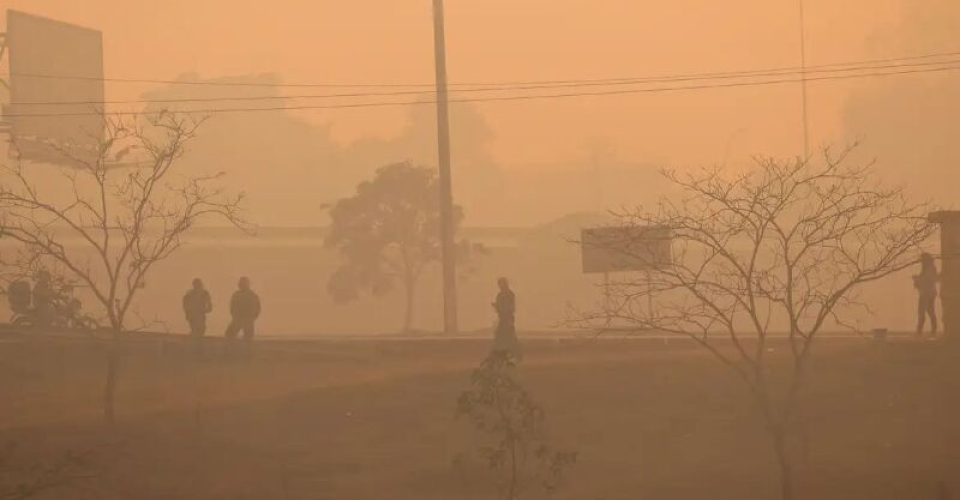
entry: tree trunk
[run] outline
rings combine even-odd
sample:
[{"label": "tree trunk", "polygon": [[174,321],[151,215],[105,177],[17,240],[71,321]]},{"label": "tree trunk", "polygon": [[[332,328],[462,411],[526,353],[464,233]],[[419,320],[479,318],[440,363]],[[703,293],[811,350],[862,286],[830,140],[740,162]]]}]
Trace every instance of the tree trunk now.
[{"label": "tree trunk", "polygon": [[771,432],[774,442],[774,450],[776,454],[779,468],[779,475],[781,491],[781,500],[794,500],[795,496],[793,476],[793,469],[786,440],[786,431],[782,429],[772,429]]},{"label": "tree trunk", "polygon": [[515,440],[512,440],[511,445],[511,474],[508,500],[515,500],[517,497],[517,488],[519,480],[518,460],[517,453],[517,447],[518,445]]},{"label": "tree trunk", "polygon": [[405,278],[405,308],[403,328],[402,332],[407,333],[411,331],[413,319],[416,282],[415,278],[408,274]]},{"label": "tree trunk", "polygon": [[119,330],[115,330],[107,348],[107,369],[103,400],[103,414],[106,423],[112,425],[115,421],[115,404],[117,381],[119,373],[121,335]]}]

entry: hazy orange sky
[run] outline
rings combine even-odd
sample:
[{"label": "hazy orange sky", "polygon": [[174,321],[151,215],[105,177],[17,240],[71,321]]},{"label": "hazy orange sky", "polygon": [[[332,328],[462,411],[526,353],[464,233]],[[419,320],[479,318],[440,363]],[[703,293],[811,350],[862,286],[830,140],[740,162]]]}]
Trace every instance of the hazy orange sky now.
[{"label": "hazy orange sky", "polygon": [[[146,2],[111,0],[4,0],[7,7],[103,30],[105,70],[108,77],[171,79],[190,71],[203,78],[276,72],[287,82],[376,83],[431,82],[433,77],[431,6],[430,0],[293,0],[278,2],[223,0]],[[624,0],[446,0],[449,70],[453,82],[473,82],[622,77],[795,66],[799,61],[798,9],[797,0],[675,0],[667,2]],[[802,152],[799,85],[787,85],[477,105],[494,134],[489,151],[505,171],[546,168],[555,163],[586,161],[597,144],[620,160],[684,165],[743,161],[756,154],[793,155]],[[921,44],[907,43],[900,33],[911,15],[905,8],[920,12],[955,9],[950,0],[806,0],[809,65],[960,49],[960,37],[950,30]],[[347,143],[366,137],[388,138],[401,132],[410,112],[401,108],[304,112],[309,120],[329,126],[334,139]],[[813,145],[847,140],[842,114],[849,94],[884,82],[861,79],[810,84],[810,115]],[[108,98],[136,98],[150,86],[109,83]],[[957,78],[956,74],[894,77],[913,84]]]},{"label": "hazy orange sky", "polygon": [[[103,30],[106,74],[117,77],[172,78],[186,71],[206,76],[277,72],[287,81],[372,82],[432,82],[431,2],[427,0],[320,0],[275,2],[223,0],[147,2],[88,0],[7,0],[7,6]],[[798,63],[797,2],[764,0],[640,2],[635,0],[447,0],[450,78],[458,82],[613,77],[790,66]],[[795,85],[779,87],[731,89],[658,95],[599,97],[557,102],[484,104],[483,109],[497,134],[496,155],[506,162],[529,163],[577,153],[593,136],[610,138],[624,154],[664,156],[663,145],[705,141],[707,145],[689,161],[713,161],[730,133],[746,127],[738,136],[737,151],[772,150],[785,151],[799,143],[799,102]],[[897,23],[898,12],[896,0],[807,0],[810,64],[854,60],[876,52],[870,38]],[[393,134],[405,113],[401,109],[369,111],[313,112],[314,119],[331,123],[338,138],[349,140],[365,134]],[[818,137],[828,138],[836,130],[836,101],[850,83],[825,83],[812,89],[811,104]],[[742,117],[765,111],[776,123],[728,123],[737,109]],[[115,98],[135,91],[129,84],[108,87],[108,95]],[[704,138],[701,131],[719,121],[725,129]]]}]

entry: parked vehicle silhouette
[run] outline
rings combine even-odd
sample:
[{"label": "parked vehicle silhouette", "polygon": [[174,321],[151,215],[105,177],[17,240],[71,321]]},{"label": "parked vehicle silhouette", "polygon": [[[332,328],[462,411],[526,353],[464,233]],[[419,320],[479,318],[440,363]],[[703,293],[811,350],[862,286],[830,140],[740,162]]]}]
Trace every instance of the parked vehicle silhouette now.
[{"label": "parked vehicle silhouette", "polygon": [[44,327],[88,331],[99,329],[98,321],[82,312],[82,302],[73,295],[73,287],[69,286],[62,287],[50,296],[49,303],[41,307],[34,303],[33,292],[30,283],[24,280],[20,280],[11,284],[8,289],[8,303],[13,314],[10,322],[15,326]]}]

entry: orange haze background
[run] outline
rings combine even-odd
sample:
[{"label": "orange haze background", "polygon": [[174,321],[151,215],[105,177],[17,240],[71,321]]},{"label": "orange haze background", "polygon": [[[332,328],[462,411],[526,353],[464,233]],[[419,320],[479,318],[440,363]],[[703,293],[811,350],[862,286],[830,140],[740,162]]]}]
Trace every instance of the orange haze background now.
[{"label": "orange haze background", "polygon": [[[171,79],[190,72],[198,78],[272,74],[287,82],[432,82],[431,4],[426,0],[289,1],[275,4],[226,0],[149,2],[40,0],[7,0],[7,7],[103,30],[106,76]],[[523,202],[538,193],[516,192],[512,210],[468,205],[468,225],[531,225],[573,210],[592,210],[644,200],[631,199],[631,192],[652,196],[636,185],[631,191],[612,179],[593,187],[557,173],[636,164],[648,168],[725,163],[743,167],[755,153],[791,157],[802,150],[799,85],[792,85],[474,105],[490,133],[481,146],[503,172],[505,185],[543,183],[557,186],[554,197],[541,197],[535,204]],[[474,82],[638,76],[792,66],[799,62],[798,2],[764,0],[641,2],[630,0],[486,0],[482,2],[447,1],[449,75],[454,82]],[[960,6],[945,0],[806,0],[808,65],[954,50],[959,46]],[[901,86],[922,99],[930,86],[957,86],[955,73],[813,83],[810,87],[811,143],[819,146],[863,138],[868,157],[881,156],[883,147],[870,148],[872,140],[885,141],[884,132],[871,130],[876,120],[849,116],[852,98]],[[303,112],[296,118],[322,127],[335,144],[346,145],[371,138],[389,140],[401,134],[410,120],[408,108]],[[316,164],[316,191],[332,199],[322,185],[353,175],[328,165]],[[135,98],[157,86],[108,83],[109,99]],[[286,218],[263,213],[262,222],[271,225],[309,225],[312,218],[298,207]],[[269,166],[272,176],[299,175],[294,169],[278,164]],[[456,183],[458,194],[471,191],[470,175]],[[268,207],[283,214],[281,197],[274,196]],[[943,157],[956,158],[955,150],[939,152]],[[934,165],[909,166],[933,172]],[[950,203],[941,193],[933,193],[939,202]],[[903,160],[889,153],[891,163]]]},{"label": "orange haze background", "polygon": [[[466,227],[526,227],[554,238],[536,254],[506,249],[460,286],[466,328],[489,326],[488,298],[496,275],[510,275],[525,298],[525,327],[546,327],[561,317],[564,304],[593,298],[593,278],[580,275],[577,253],[559,235],[577,234],[580,223],[607,209],[648,203],[668,192],[658,170],[723,164],[734,170],[749,168],[754,155],[792,157],[803,153],[800,84],[536,101],[460,104],[452,107],[454,197],[466,209]],[[281,82],[368,83],[430,83],[433,79],[432,11],[429,0],[185,1],[156,2],[45,0],[7,0],[6,7],[102,30],[106,77],[259,82],[266,87],[199,87],[107,82],[107,99],[282,95],[305,90],[276,87]],[[504,82],[650,76],[790,67],[799,65],[799,13],[797,0],[762,0],[639,2],[632,0],[446,0],[449,72],[452,82]],[[248,191],[250,219],[264,227],[323,227],[327,222],[324,206],[352,193],[355,185],[386,163],[407,160],[436,165],[434,106],[424,105],[370,109],[261,112],[213,115],[182,161],[191,169],[225,170],[232,189]],[[952,72],[809,83],[809,111],[812,147],[861,142],[855,161],[877,161],[886,182],[906,184],[913,195],[953,208],[960,160],[960,78]],[[287,250],[237,250],[207,255],[208,246],[195,246],[159,274],[144,298],[151,312],[173,323],[180,316],[174,296],[203,267],[220,299],[227,296],[237,275],[251,272],[272,300],[266,331],[372,331],[392,328],[395,314],[367,315],[371,308],[399,308],[399,295],[388,304],[369,298],[342,309],[331,305],[323,287],[334,257],[323,252],[316,232],[306,232]],[[960,3],[955,0],[806,0],[808,65],[960,51]],[[878,315],[870,324],[910,329],[916,309],[908,277],[898,276],[866,292]],[[423,327],[439,324],[436,281],[431,279],[421,292]],[[303,310],[317,311],[321,324],[306,323]],[[107,111],[143,109],[139,104],[109,106]],[[546,259],[546,251],[563,253]]]}]

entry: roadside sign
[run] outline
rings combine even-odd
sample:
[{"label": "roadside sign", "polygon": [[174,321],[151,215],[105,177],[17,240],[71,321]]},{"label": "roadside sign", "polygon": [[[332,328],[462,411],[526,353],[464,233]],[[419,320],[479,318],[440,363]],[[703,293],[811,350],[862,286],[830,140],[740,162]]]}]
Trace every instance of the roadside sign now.
[{"label": "roadside sign", "polygon": [[584,273],[604,273],[624,271],[647,271],[664,267],[673,262],[671,249],[672,235],[669,228],[648,226],[646,227],[606,227],[583,229],[581,235],[582,268]]}]

